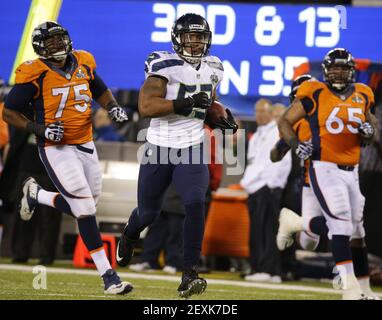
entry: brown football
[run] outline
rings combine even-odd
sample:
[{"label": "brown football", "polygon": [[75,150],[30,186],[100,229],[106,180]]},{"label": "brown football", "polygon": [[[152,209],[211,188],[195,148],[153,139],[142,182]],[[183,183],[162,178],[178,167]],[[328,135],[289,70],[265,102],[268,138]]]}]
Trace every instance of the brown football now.
[{"label": "brown football", "polygon": [[211,105],[207,110],[206,119],[206,123],[212,122],[213,123],[220,122],[220,117],[227,118],[227,114],[225,110],[226,108],[223,104],[218,101],[214,101]]}]

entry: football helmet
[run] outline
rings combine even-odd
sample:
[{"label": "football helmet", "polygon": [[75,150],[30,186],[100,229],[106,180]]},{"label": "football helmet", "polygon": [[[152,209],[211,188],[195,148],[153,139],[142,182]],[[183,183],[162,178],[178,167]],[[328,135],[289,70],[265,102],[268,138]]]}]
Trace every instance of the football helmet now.
[{"label": "football helmet", "polygon": [[289,95],[290,104],[291,103],[295,100],[294,99],[298,89],[302,83],[309,80],[314,79],[311,75],[307,74],[304,74],[299,76],[292,82],[291,91]]},{"label": "football helmet", "polygon": [[40,58],[51,60],[57,62],[61,62],[65,60],[67,56],[72,50],[72,42],[70,37],[68,31],[59,24],[55,22],[51,21],[47,21],[37,26],[34,30],[32,34],[32,45],[35,52]]},{"label": "football helmet", "polygon": [[211,45],[212,34],[208,22],[200,15],[190,13],[184,15],[177,19],[172,28],[172,32],[171,37],[174,51],[184,60],[192,64],[196,64],[200,62],[201,58],[207,56]]},{"label": "football helmet", "polygon": [[335,48],[327,53],[322,64],[323,72],[323,78],[325,82],[327,82],[330,87],[337,91],[341,91],[348,87],[349,84],[355,82],[355,62],[352,55],[348,50],[341,48]]}]

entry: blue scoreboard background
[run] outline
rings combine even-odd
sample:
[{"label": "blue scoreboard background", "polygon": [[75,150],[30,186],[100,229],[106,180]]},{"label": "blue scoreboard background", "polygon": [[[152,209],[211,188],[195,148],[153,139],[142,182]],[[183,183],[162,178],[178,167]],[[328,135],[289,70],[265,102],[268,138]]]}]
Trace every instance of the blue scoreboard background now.
[{"label": "blue scoreboard background", "polygon": [[[158,50],[171,50],[170,33],[173,21],[179,16],[187,12],[199,13],[207,18],[213,32],[213,42],[211,54],[216,55],[222,60],[225,68],[225,78],[219,89],[219,95],[248,97],[263,96],[276,97],[288,95],[294,67],[307,60],[322,60],[327,51],[335,47],[346,47],[358,58],[367,58],[373,61],[381,61],[382,45],[382,8],[327,6],[308,6],[211,3],[203,2],[197,3],[157,2],[147,1],[63,0],[58,21],[67,28],[72,38],[75,48],[87,50],[93,53],[98,63],[98,70],[109,86],[116,88],[139,89],[144,79],[144,62],[149,53]],[[30,1],[17,0],[0,2],[0,76],[8,80],[29,9]]]}]

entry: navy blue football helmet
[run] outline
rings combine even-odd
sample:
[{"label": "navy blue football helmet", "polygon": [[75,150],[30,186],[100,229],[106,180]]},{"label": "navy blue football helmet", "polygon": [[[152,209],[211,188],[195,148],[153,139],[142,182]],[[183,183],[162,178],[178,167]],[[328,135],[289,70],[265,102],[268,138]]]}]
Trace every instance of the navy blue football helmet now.
[{"label": "navy blue football helmet", "polygon": [[47,21],[37,26],[34,30],[32,34],[32,45],[35,52],[38,56],[44,59],[60,62],[66,59],[67,55],[72,51],[72,41],[67,30],[57,23],[52,21]]},{"label": "navy blue football helmet", "polygon": [[355,82],[355,62],[351,53],[347,50],[343,48],[335,48],[327,53],[322,64],[323,72],[323,78],[326,83],[333,89],[337,91],[341,91],[347,88],[349,84]]},{"label": "navy blue football helmet", "polygon": [[208,22],[200,15],[190,13],[184,15],[177,19],[172,28],[172,42],[174,51],[183,59],[192,64],[199,63],[202,58],[208,55],[211,43],[212,34]]}]

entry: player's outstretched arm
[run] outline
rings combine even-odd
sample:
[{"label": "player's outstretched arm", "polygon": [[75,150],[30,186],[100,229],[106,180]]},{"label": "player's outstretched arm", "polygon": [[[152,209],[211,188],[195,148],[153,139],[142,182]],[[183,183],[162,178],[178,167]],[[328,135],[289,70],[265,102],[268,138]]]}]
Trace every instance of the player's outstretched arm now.
[{"label": "player's outstretched arm", "polygon": [[128,120],[128,117],[124,109],[118,104],[113,95],[110,89],[107,89],[103,91],[103,93],[97,98],[96,99],[97,103],[108,112],[109,116],[113,121],[118,122],[124,122]]}]

